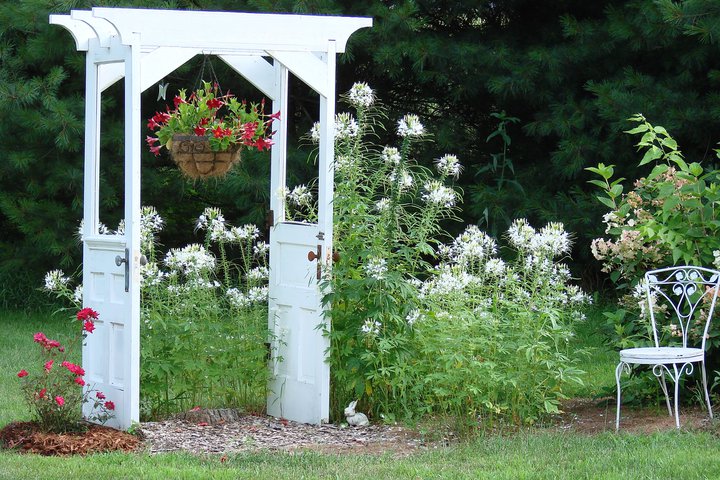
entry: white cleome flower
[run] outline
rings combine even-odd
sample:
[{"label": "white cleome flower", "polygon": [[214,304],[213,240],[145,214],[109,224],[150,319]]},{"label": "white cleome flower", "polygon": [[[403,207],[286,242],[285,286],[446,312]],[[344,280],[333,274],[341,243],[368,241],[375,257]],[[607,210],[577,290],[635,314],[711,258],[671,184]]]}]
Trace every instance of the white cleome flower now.
[{"label": "white cleome flower", "polygon": [[68,284],[70,280],[69,277],[64,276],[64,272],[61,270],[53,270],[45,274],[44,281],[44,289],[50,292],[53,292],[61,290]]},{"label": "white cleome flower", "polygon": [[406,322],[407,320],[408,325],[412,326],[415,323],[422,317],[419,311],[420,310],[415,309],[410,312],[406,317]]},{"label": "white cleome flower", "polygon": [[364,82],[355,82],[351,88],[348,94],[351,104],[358,108],[366,108],[370,106],[374,103],[375,99],[374,91]]},{"label": "white cleome flower", "polygon": [[509,228],[507,234],[509,240],[512,245],[517,248],[524,249],[528,247],[531,239],[533,238],[536,233],[534,228],[529,225],[526,219],[515,219]]},{"label": "white cleome flower", "polygon": [[402,159],[401,155],[398,149],[394,147],[388,147],[386,146],[381,153],[381,157],[384,162],[388,164],[395,165],[399,165]]},{"label": "white cleome flower", "polygon": [[505,272],[505,264],[502,259],[492,258],[486,263],[485,268],[485,272],[489,275],[498,277],[502,276]]},{"label": "white cleome flower", "polygon": [[424,187],[426,191],[422,194],[422,198],[427,204],[436,205],[447,208],[451,208],[455,206],[456,199],[457,195],[455,191],[438,181],[434,180],[426,183]]},{"label": "white cleome flower", "polygon": [[530,241],[530,249],[536,252],[543,252],[553,256],[557,256],[570,253],[571,245],[569,234],[564,231],[563,223],[553,222],[542,228],[540,232],[533,236]]},{"label": "white cleome flower", "polygon": [[482,231],[475,225],[469,225],[466,230],[455,239],[451,245],[442,250],[450,260],[459,264],[465,264],[476,260],[481,261],[492,256],[496,253],[497,249],[495,240]]},{"label": "white cleome flower", "polygon": [[252,224],[247,224],[240,227],[231,227],[228,233],[228,240],[232,242],[238,243],[242,243],[250,240],[254,240],[258,238],[260,234],[258,227]]},{"label": "white cleome flower", "polygon": [[312,127],[310,131],[310,137],[314,144],[315,143],[319,143],[320,139],[320,124],[319,122],[315,122]]},{"label": "white cleome flower", "polygon": [[83,285],[79,283],[74,290],[73,295],[73,301],[78,304],[82,305],[83,291]]},{"label": "white cleome flower", "polygon": [[390,206],[390,199],[386,198],[383,198],[376,202],[375,207],[376,211],[381,212],[383,212],[387,210]]},{"label": "white cleome flower", "polygon": [[366,275],[376,280],[383,280],[387,271],[387,263],[385,259],[374,257],[370,257],[367,261],[363,266],[363,270],[365,271]]},{"label": "white cleome flower", "polygon": [[247,275],[248,279],[256,281],[262,281],[267,280],[269,276],[269,272],[268,268],[263,266],[259,266],[254,268],[249,271]]},{"label": "white cleome flower", "polygon": [[176,248],[169,251],[165,258],[165,264],[171,269],[189,276],[201,276],[202,274],[211,272],[215,267],[215,257],[201,245],[197,244],[192,244],[180,249]]},{"label": "white cleome flower", "polygon": [[270,248],[268,244],[264,242],[259,242],[253,247],[253,251],[256,256],[263,258],[269,253]]},{"label": "white cleome flower", "polygon": [[458,178],[462,169],[462,167],[458,159],[455,155],[446,154],[435,161],[436,168],[441,175],[449,177]]},{"label": "white cleome flower", "polygon": [[340,139],[346,139],[357,136],[359,129],[357,122],[353,116],[350,113],[344,112],[336,115],[334,129],[335,138]]},{"label": "white cleome flower", "polygon": [[380,333],[380,329],[383,325],[381,323],[368,318],[361,327],[362,334],[376,336]]},{"label": "white cleome flower", "polygon": [[287,196],[289,202],[297,206],[309,206],[312,204],[313,198],[312,194],[306,185],[299,185],[293,188]]},{"label": "white cleome flower", "polygon": [[397,181],[397,188],[401,191],[405,191],[409,189],[413,186],[414,182],[413,176],[409,171],[405,170],[400,171],[399,176],[397,169],[389,174],[388,179],[391,184],[395,184]]},{"label": "white cleome flower", "polygon": [[420,121],[418,116],[413,114],[408,114],[401,118],[398,122],[398,127],[397,132],[399,136],[404,137],[419,137],[424,135],[424,127]]}]

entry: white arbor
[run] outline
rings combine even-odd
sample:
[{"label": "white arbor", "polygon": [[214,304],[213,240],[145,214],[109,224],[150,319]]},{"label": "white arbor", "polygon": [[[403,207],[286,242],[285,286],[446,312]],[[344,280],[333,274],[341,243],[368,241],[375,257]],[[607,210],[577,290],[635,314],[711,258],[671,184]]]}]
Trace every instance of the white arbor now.
[{"label": "white arbor", "polygon": [[[324,358],[328,343],[316,327],[324,321],[316,272],[329,260],[333,239],[333,122],[335,111],[335,56],[344,50],[350,34],[373,23],[369,18],[137,9],[95,8],[89,11],[73,11],[68,15],[50,15],[50,23],[63,26],[72,33],[78,50],[86,52],[86,79],[83,262],[84,305],[99,311],[100,319],[82,352],[87,384],[102,391],[116,404],[116,417],[110,425],[124,429],[139,419],[140,215],[140,167],[143,127],[140,108],[140,94],[197,54],[212,54],[220,58],[272,100],[272,110],[282,112],[271,153],[271,192],[277,192],[286,182],[288,71],[320,95],[320,122],[318,224],[300,224],[286,221],[283,202],[274,194],[269,197],[273,223],[270,235],[270,304],[269,325],[274,332],[273,359],[274,377],[268,402],[269,414],[307,423],[327,422],[329,414],[329,367]],[[124,235],[99,235],[100,100],[104,90],[124,77]]]}]

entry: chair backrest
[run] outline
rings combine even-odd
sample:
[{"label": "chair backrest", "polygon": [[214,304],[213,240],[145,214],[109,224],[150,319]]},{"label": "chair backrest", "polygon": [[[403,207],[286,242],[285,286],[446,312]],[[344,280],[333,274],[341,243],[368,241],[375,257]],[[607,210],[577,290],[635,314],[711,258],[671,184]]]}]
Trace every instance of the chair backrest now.
[{"label": "chair backrest", "polygon": [[[682,347],[688,347],[688,340],[691,340],[691,346],[698,346],[705,350],[705,343],[720,288],[720,272],[702,267],[688,266],[679,266],[648,271],[645,275],[645,292],[651,320],[655,344],[658,348],[663,334],[682,339]],[[664,318],[663,325],[658,326],[656,316]]]}]

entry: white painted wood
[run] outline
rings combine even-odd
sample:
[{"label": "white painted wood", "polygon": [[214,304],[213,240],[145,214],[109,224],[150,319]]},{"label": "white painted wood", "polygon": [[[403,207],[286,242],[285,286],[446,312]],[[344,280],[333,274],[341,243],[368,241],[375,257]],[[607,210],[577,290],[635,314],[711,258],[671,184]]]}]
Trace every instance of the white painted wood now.
[{"label": "white painted wood", "polygon": [[77,20],[73,20],[69,15],[58,15],[54,14],[49,16],[49,23],[62,26],[68,30],[72,35],[75,41],[77,51],[87,51],[89,48],[89,40],[97,37],[94,31],[87,23]]},{"label": "white painted wood", "polygon": [[267,52],[288,68],[292,73],[318,93],[324,96],[329,96],[329,83],[328,78],[333,78],[332,83],[334,83],[334,68],[331,74],[332,76],[328,77],[327,63],[321,60],[316,56],[308,52],[285,52],[272,50]]},{"label": "white painted wood", "polygon": [[95,32],[95,36],[99,41],[101,47],[106,48],[110,47],[111,38],[119,36],[119,32],[111,23],[104,19],[93,16],[92,12],[88,11],[83,11],[73,10],[71,13],[71,18],[75,20],[81,20],[91,27]]},{"label": "white painted wood", "polygon": [[[159,80],[163,79],[168,73],[178,68],[201,51],[197,49],[183,48],[161,47],[142,54],[141,67],[141,89],[144,91],[156,84]],[[125,69],[123,65],[118,63],[101,64],[99,84],[100,91],[103,91],[124,77],[125,73]]]},{"label": "white painted wood", "polygon": [[278,98],[272,102],[272,113],[280,111],[280,119],[273,124],[276,132],[273,138],[274,144],[271,150],[270,209],[273,213],[274,219],[274,225],[285,220],[285,204],[279,193],[286,184],[287,133],[288,113],[288,70],[281,64],[275,61],[274,68],[274,89],[278,90]]},{"label": "white painted wood", "polygon": [[372,26],[372,19],[355,17],[219,12],[110,8],[94,7],[92,11],[92,16],[106,19],[116,27],[125,43],[125,36],[136,32],[140,34],[144,46],[164,46],[200,48],[206,53],[277,50],[292,51],[324,51],[329,39],[336,40],[337,52],[344,52],[348,37],[358,29]]},{"label": "white painted wood", "polygon": [[[108,426],[125,429],[137,418],[132,418],[133,405],[131,378],[131,364],[127,360],[131,354],[129,338],[131,334],[131,304],[130,293],[125,292],[125,268],[115,264],[115,256],[125,257],[125,237],[109,235],[84,236],[83,269],[83,306],[92,308],[99,313],[99,318],[95,323],[95,331],[87,337],[82,350],[82,363],[85,373],[86,389],[100,391],[115,404],[115,417],[107,422]],[[92,401],[83,405],[83,415],[87,418],[94,414]],[[93,391],[91,399],[95,396]]]},{"label": "white painted wood", "polygon": [[274,66],[260,56],[234,55],[220,55],[220,58],[262,92],[265,96],[271,100],[279,99],[281,95],[279,91]]},{"label": "white painted wood", "polygon": [[[316,272],[318,261],[327,267],[332,249],[333,137],[335,106],[335,54],[344,50],[347,39],[355,30],[373,25],[370,18],[132,9],[94,8],[90,11],[74,11],[69,15],[51,15],[51,23],[61,25],[73,33],[78,50],[87,49],[84,229],[84,274],[86,304],[100,312],[99,335],[90,337],[83,350],[84,366],[90,377],[118,407],[118,416],[113,425],[124,429],[139,417],[139,287],[140,155],[141,145],[140,93],[198,52],[218,55],[273,100],[273,111],[282,111],[271,155],[271,207],[275,212],[275,224],[271,230],[270,321],[278,336],[273,345],[273,367],[276,374],[268,401],[268,413],[311,424],[329,420],[329,365],[324,361],[328,342],[317,327],[325,322]],[[319,224],[313,225],[285,222],[284,206],[276,193],[286,180],[288,69],[321,95],[321,134],[319,160]],[[125,230],[125,236],[98,236],[100,92],[125,76]],[[122,255],[129,249],[129,292],[124,292],[124,266],[115,266],[115,256]],[[308,262],[308,251],[316,251],[319,244],[323,249],[323,258]],[[272,67],[261,57],[273,56]]]},{"label": "white painted wood", "polygon": [[319,242],[317,225],[288,222],[280,222],[271,230],[270,277],[270,290],[269,309],[276,337],[272,340],[272,356],[273,378],[270,383],[267,410],[269,415],[312,424],[327,423],[329,415],[329,386],[325,382],[325,359],[326,340],[317,326],[323,321],[323,311],[320,304],[320,294],[316,277],[317,261],[309,261],[307,255],[309,251],[315,251]]}]

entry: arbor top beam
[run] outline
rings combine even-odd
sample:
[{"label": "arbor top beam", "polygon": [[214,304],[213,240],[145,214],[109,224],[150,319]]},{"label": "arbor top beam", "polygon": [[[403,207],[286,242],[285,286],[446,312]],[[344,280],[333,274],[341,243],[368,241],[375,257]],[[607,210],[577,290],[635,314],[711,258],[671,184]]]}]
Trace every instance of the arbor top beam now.
[{"label": "arbor top beam", "polygon": [[349,35],[357,30],[372,25],[372,18],[284,14],[190,11],[125,8],[108,8],[96,7],[91,10],[74,10],[68,15],[51,15],[49,22],[63,26],[72,32],[79,50],[87,50],[89,38],[97,38],[102,46],[106,46],[113,36],[119,37],[121,43],[128,45],[138,40],[144,50],[160,47],[191,47],[209,54],[227,52],[287,51],[326,52],[329,41],[335,41],[335,52],[344,52]]}]

